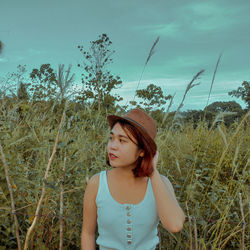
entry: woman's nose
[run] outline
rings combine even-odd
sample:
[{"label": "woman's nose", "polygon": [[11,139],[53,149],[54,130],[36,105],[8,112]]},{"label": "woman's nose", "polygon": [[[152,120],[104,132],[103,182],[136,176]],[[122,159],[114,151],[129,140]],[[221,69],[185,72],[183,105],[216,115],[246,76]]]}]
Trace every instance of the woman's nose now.
[{"label": "woman's nose", "polygon": [[109,142],[109,147],[112,149],[117,149],[118,145],[117,147],[117,141],[115,140],[113,140]]}]

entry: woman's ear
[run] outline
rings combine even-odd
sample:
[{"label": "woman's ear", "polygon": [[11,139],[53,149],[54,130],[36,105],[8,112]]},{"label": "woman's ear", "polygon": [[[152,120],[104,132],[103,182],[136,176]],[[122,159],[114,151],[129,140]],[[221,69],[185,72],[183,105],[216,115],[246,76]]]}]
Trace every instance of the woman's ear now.
[{"label": "woman's ear", "polygon": [[139,155],[140,157],[144,157],[144,151],[142,149]]}]

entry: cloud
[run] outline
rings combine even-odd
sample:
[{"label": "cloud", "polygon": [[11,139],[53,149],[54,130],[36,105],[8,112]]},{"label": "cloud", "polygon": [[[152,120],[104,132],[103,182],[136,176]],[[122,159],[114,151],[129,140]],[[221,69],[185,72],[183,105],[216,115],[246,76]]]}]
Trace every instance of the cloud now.
[{"label": "cloud", "polygon": [[1,58],[0,56],[0,63],[8,62],[9,61],[5,58]]},{"label": "cloud", "polygon": [[25,60],[25,57],[23,56],[15,55],[17,56],[13,56],[10,61],[13,62],[20,62]]},{"label": "cloud", "polygon": [[6,57],[2,58],[0,56],[0,63],[17,63],[22,61],[26,58],[23,56],[15,55],[11,56],[13,55],[9,55],[7,59]]},{"label": "cloud", "polygon": [[180,29],[179,24],[173,22],[173,23],[160,24],[150,25],[141,25],[133,27],[132,28],[133,30],[137,30],[149,33],[150,34],[158,35],[166,37],[174,37],[178,35]]},{"label": "cloud", "polygon": [[28,53],[31,55],[39,55],[44,53],[44,51],[36,49],[30,48],[29,50],[28,48]]},{"label": "cloud", "polygon": [[234,5],[227,2],[214,1],[202,2],[192,2],[184,7],[182,10],[186,13],[185,18],[182,20],[188,19],[190,20],[189,24],[191,29],[195,31],[202,31],[206,32],[213,31],[224,31],[230,29],[235,25],[246,21],[246,18],[242,19],[242,14],[245,18],[248,15],[244,15],[245,9],[240,4]]}]

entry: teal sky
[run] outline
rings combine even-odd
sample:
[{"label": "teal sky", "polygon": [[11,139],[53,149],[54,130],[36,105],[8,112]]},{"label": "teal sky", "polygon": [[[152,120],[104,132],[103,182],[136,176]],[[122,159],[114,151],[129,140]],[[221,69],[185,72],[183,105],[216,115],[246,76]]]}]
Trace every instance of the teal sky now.
[{"label": "teal sky", "polygon": [[1,0],[0,13],[0,39],[4,44],[3,53],[0,57],[0,75],[3,76],[16,70],[18,64],[27,65],[28,72],[44,63],[50,63],[56,71],[59,64],[72,65],[72,69],[76,76],[76,81],[80,81],[80,72],[76,65],[83,59],[76,45],[82,45],[87,49],[90,41],[97,39],[98,35],[105,33],[110,37],[115,51],[113,64],[109,66],[114,75],[119,75],[123,81],[123,86],[118,92],[126,102],[132,99],[146,59],[150,49],[157,36],[160,36],[160,40],[153,55],[146,68],[139,88],[143,88],[152,83],[162,87],[166,94],[175,94],[173,110],[178,106],[187,85],[195,74],[202,69],[207,70],[199,80],[200,85],[195,87],[189,92],[185,101],[183,110],[190,109],[203,109],[206,104],[213,73],[219,54],[223,52],[209,103],[216,101],[230,101],[235,100],[245,108],[245,104],[238,99],[228,96],[228,92],[239,87],[244,80],[250,81],[250,28],[250,0],[212,0],[208,1],[186,0],[149,0],[98,0],[49,0],[38,1],[34,0]]}]

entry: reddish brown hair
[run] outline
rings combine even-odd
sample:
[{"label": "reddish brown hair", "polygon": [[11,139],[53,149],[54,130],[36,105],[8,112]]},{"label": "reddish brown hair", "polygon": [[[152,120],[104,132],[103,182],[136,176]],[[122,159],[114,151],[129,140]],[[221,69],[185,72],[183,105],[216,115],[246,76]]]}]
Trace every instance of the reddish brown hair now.
[{"label": "reddish brown hair", "polygon": [[[153,171],[153,166],[152,164],[153,158],[156,152],[153,152],[153,149],[151,148],[149,143],[140,132],[138,129],[128,122],[127,122],[123,120],[119,121],[119,120],[113,125],[112,129],[116,123],[119,123],[124,130],[126,134],[130,139],[133,143],[135,143],[133,139],[131,137],[127,132],[128,132],[137,140],[137,144],[138,148],[143,150],[144,151],[144,155],[143,157],[139,157],[137,161],[136,167],[132,170],[135,177],[150,177]],[[109,160],[107,156],[107,164],[110,166]]]}]

